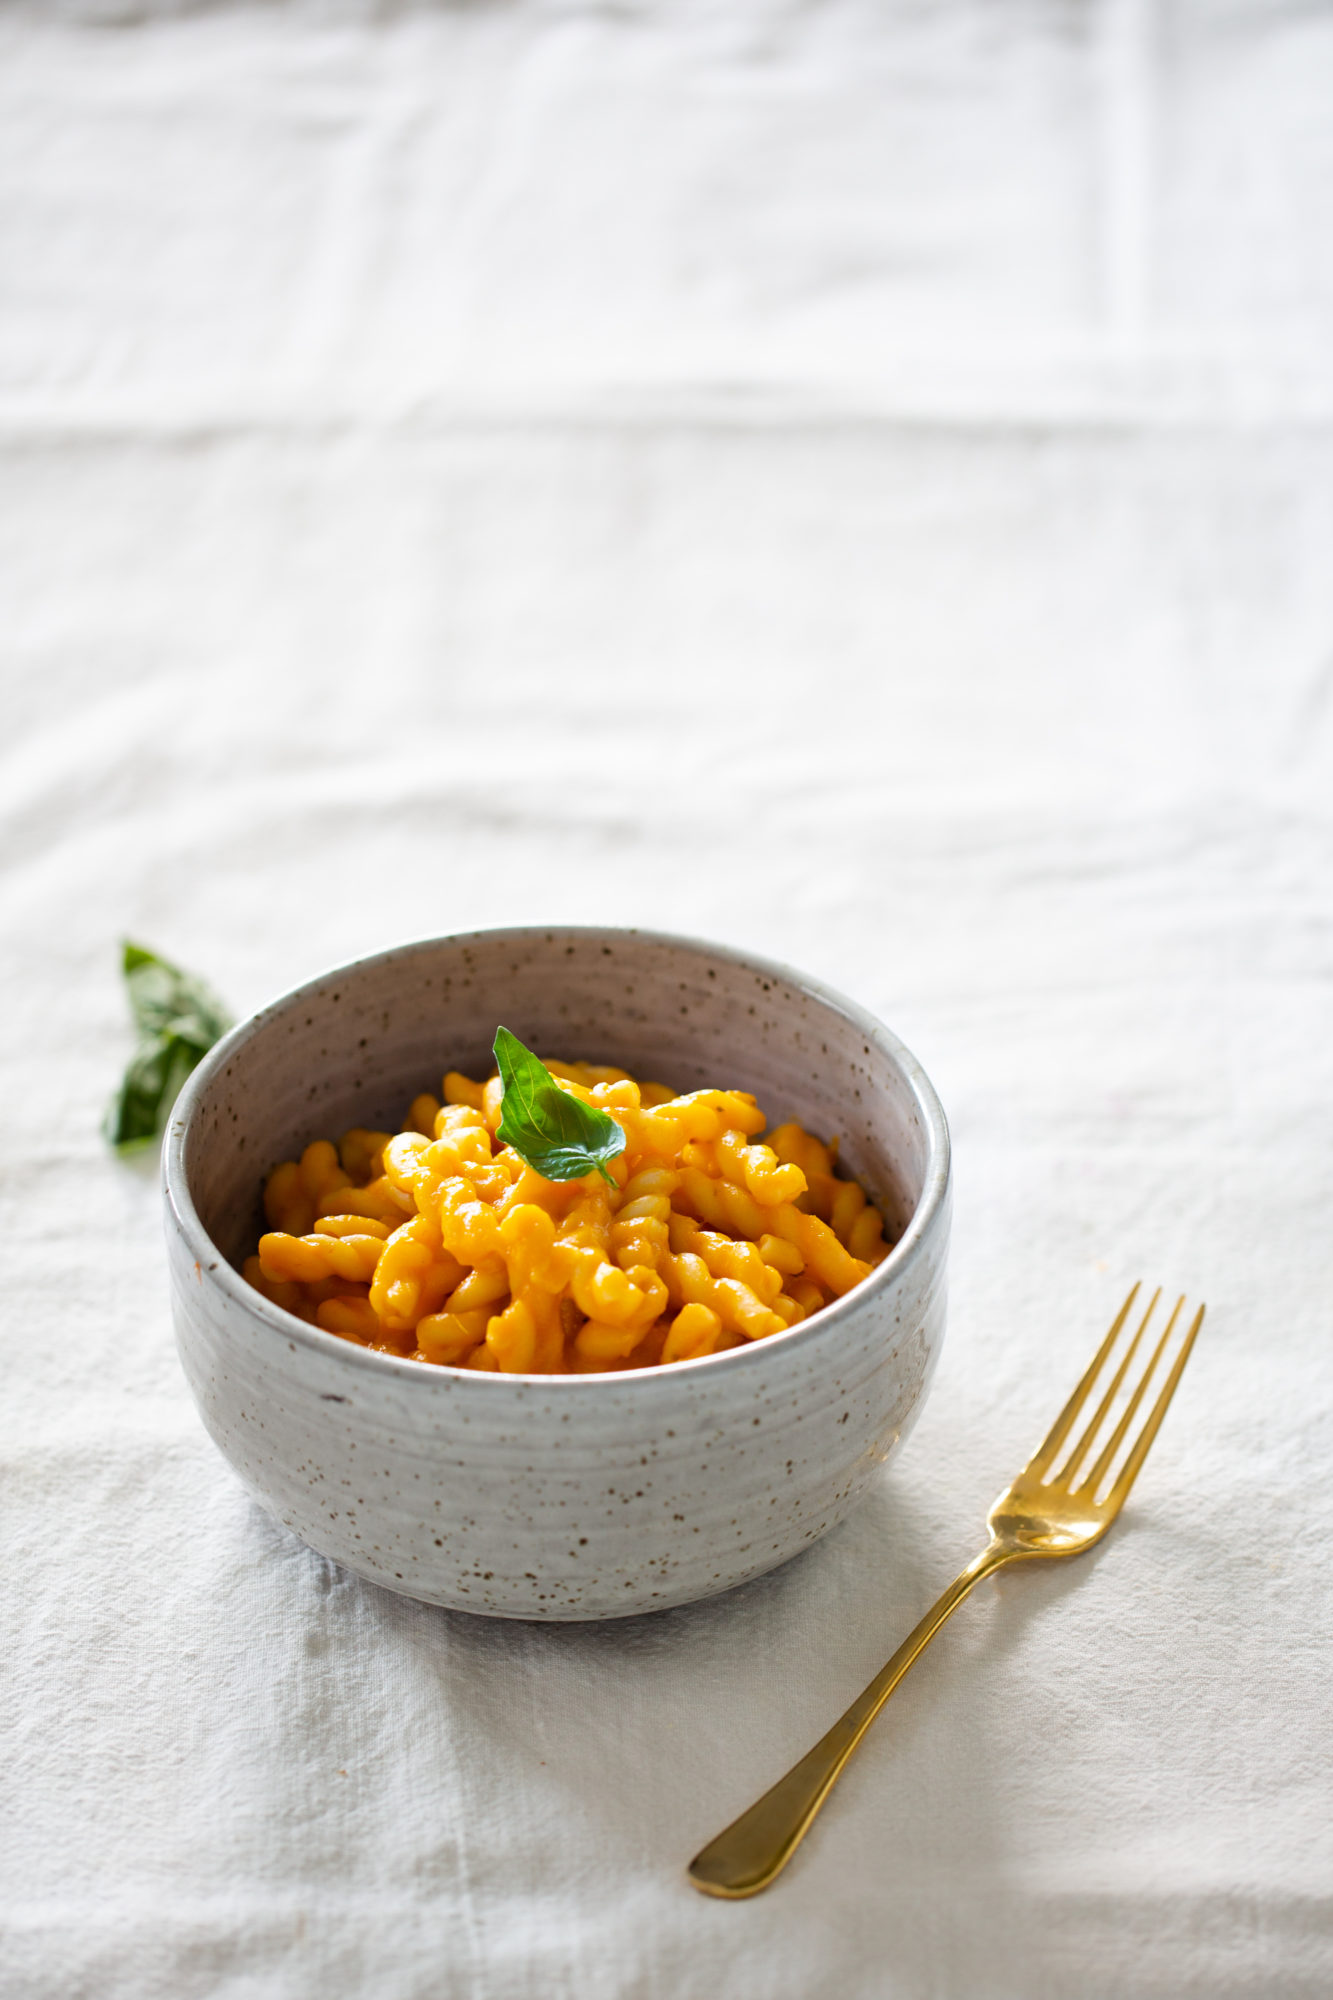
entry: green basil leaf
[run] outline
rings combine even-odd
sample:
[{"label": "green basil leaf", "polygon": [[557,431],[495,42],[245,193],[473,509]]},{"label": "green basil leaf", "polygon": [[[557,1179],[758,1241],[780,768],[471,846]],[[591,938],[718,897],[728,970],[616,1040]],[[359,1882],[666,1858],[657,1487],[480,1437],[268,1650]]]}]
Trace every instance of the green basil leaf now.
[{"label": "green basil leaf", "polygon": [[199,1047],[201,1055],[233,1024],[224,1006],[204,983],[154,953],[127,941],[123,947],[123,970],[136,1029],[143,1041],[171,1034]]},{"label": "green basil leaf", "polygon": [[596,1170],[609,1182],[614,1182],[605,1163],[625,1150],[626,1137],[619,1125],[607,1114],[592,1107],[560,1087],[544,1064],[502,1025],[497,1029],[493,1051],[503,1086],[502,1113],[496,1138],[509,1145],[540,1175],[554,1181],[569,1181]]},{"label": "green basil leaf", "polygon": [[139,1148],[161,1135],[178,1093],[192,1069],[232,1024],[226,1010],[205,984],[150,951],[127,941],[123,947],[122,967],[139,1043],[105,1117],[103,1132],[111,1145],[123,1150]]}]

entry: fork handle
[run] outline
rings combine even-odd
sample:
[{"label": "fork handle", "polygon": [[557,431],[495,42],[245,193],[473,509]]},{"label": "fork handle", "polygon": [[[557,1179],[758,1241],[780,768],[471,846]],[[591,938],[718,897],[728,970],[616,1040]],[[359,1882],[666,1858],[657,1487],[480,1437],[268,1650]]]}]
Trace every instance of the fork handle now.
[{"label": "fork handle", "polygon": [[698,1853],[687,1869],[691,1883],[706,1894],[733,1899],[748,1897],[768,1887],[789,1860],[866,1731],[921,1652],[974,1586],[1016,1556],[991,1542],[952,1583],[881,1670],[833,1726],[787,1774]]}]

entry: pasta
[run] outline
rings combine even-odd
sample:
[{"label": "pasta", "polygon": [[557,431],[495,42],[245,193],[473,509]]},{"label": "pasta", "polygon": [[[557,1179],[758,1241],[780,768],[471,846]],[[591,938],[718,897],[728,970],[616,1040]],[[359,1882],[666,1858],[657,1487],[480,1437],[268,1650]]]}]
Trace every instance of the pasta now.
[{"label": "pasta", "polygon": [[481,1083],[450,1070],[440,1096],[418,1095],[397,1134],[355,1128],[336,1143],[320,1139],[270,1172],[263,1191],[267,1230],[242,1268],[245,1278],[273,1303],[348,1341],[433,1365],[505,1373],[601,1373],[701,1359],[767,1337],[799,1323],[862,1281],[888,1252],[881,1216],[857,1181],[836,1173],[836,1147],[787,1122],[761,1140],[767,1122],[752,1095],[713,1088],[680,1095],[606,1065],[550,1063],[560,1087],[614,1118],[626,1137],[625,1149],[609,1162],[610,1184],[594,1172],[570,1181],[546,1180],[497,1137],[502,1094],[498,1076]]}]

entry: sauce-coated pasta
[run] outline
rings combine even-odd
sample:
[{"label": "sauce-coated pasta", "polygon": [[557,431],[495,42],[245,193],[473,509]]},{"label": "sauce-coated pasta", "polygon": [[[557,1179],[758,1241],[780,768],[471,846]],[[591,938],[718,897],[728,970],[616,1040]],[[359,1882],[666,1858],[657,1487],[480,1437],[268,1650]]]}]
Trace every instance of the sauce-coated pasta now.
[{"label": "sauce-coated pasta", "polygon": [[609,1163],[613,1186],[594,1174],[564,1183],[545,1179],[494,1136],[502,1114],[499,1078],[481,1084],[451,1070],[443,1080],[443,1104],[429,1093],[415,1099],[398,1134],[353,1128],[336,1143],[317,1141],[270,1173],[263,1194],[269,1230],[243,1268],[245,1277],[274,1303],[352,1342],[426,1363],[505,1373],[607,1372],[702,1358],[783,1331],[850,1290],[887,1254],[881,1215],[856,1181],[835,1174],[835,1150],[791,1122],[760,1138],[767,1124],[752,1095],[717,1088],[681,1095],[604,1065],[550,1063],[562,1086],[612,1116],[626,1134],[626,1149]]}]

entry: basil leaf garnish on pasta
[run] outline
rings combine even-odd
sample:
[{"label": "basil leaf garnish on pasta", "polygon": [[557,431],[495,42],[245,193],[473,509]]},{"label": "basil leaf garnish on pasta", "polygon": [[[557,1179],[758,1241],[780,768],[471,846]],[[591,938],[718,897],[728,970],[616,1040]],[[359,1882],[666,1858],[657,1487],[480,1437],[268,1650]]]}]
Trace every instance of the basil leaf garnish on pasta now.
[{"label": "basil leaf garnish on pasta", "polygon": [[503,1086],[502,1115],[495,1137],[513,1148],[525,1162],[546,1179],[564,1182],[597,1170],[607,1182],[613,1181],[605,1163],[625,1150],[626,1138],[620,1126],[608,1115],[561,1088],[546,1066],[505,1027],[499,1026],[492,1049]]},{"label": "basil leaf garnish on pasta", "polygon": [[108,1142],[120,1150],[132,1150],[160,1136],[181,1087],[198,1062],[232,1025],[229,1015],[213,993],[201,981],[147,949],[127,941],[123,945],[122,968],[139,1043],[107,1112],[103,1129]]}]

